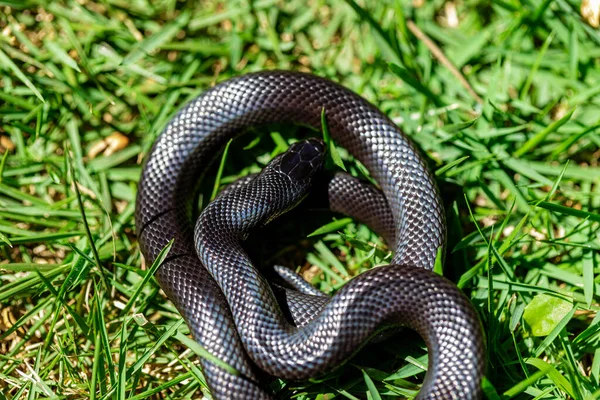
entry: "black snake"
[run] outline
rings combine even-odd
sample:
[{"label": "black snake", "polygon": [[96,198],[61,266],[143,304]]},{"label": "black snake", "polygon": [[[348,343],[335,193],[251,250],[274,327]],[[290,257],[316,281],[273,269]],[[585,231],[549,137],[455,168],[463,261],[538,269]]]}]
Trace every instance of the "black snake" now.
[{"label": "black snake", "polygon": [[[384,328],[404,324],[421,334],[429,348],[429,368],[418,399],[479,399],[485,362],[482,329],[472,305],[451,282],[431,272],[438,250],[445,245],[445,225],[439,192],[431,174],[415,147],[389,118],[356,94],[328,80],[304,73],[274,71],[244,75],[218,84],[183,108],[160,135],[147,159],[139,185],[136,209],[136,223],[142,251],[147,260],[153,261],[171,238],[176,240],[157,274],[158,282],[186,320],[196,341],[213,355],[239,371],[235,374],[208,360],[202,360],[204,373],[214,398],[269,398],[273,395],[262,384],[265,373],[286,379],[303,379],[327,372],[353,355],[358,348]],[[377,267],[349,281],[331,298],[288,290],[283,293],[294,316],[295,325],[282,314],[271,287],[254,268],[239,244],[248,231],[290,208],[301,198],[321,158],[318,141],[303,142],[277,158],[256,178],[225,192],[206,207],[198,221],[195,246],[192,203],[197,185],[209,164],[219,155],[227,141],[251,127],[275,123],[293,123],[321,129],[321,109],[325,109],[332,138],[365,165],[381,188],[380,192],[349,177],[337,174],[328,187],[332,209],[347,213],[367,223],[386,238],[394,254],[390,266]]]}]

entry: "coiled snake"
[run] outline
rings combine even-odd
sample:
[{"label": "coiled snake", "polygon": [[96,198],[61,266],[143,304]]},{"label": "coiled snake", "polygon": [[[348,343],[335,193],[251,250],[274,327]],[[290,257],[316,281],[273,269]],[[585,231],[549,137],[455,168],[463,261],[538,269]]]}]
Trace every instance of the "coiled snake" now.
[{"label": "coiled snake", "polygon": [[[384,328],[401,324],[416,330],[423,337],[429,349],[429,369],[418,397],[424,399],[479,399],[484,367],[483,337],[478,318],[470,303],[452,283],[431,271],[439,248],[445,245],[445,223],[438,189],[421,156],[399,128],[376,108],[356,94],[328,80],[304,73],[273,71],[245,75],[222,82],[192,101],[169,123],[155,143],[143,169],[136,205],[136,222],[142,253],[151,262],[172,238],[175,242],[157,274],[158,282],[186,320],[195,340],[213,355],[239,371],[235,375],[209,360],[202,360],[204,373],[214,398],[269,398],[273,395],[261,384],[264,374],[290,379],[303,379],[329,371],[355,353],[357,349]],[[320,129],[321,109],[325,108],[332,138],[366,166],[381,188],[380,192],[349,177],[337,175],[328,186],[332,209],[347,213],[371,225],[385,237],[394,254],[390,265],[375,268],[349,281],[332,298],[292,291],[284,292],[296,324],[290,323],[280,310],[271,287],[255,269],[239,244],[252,227],[263,224],[296,204],[310,185],[311,177],[322,161],[321,142],[313,140],[292,145],[291,152],[278,156],[259,176],[218,196],[201,214],[195,232],[192,218],[193,189],[227,141],[251,127],[274,123],[293,123]]]}]

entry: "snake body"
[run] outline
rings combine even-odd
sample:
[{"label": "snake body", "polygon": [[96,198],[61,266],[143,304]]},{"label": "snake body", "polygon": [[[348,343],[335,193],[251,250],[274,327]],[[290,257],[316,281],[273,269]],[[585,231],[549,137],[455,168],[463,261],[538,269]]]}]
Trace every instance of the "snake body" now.
[{"label": "snake body", "polygon": [[[446,244],[443,211],[437,186],[418,151],[394,123],[372,105],[354,93],[328,80],[304,73],[273,71],[245,75],[222,82],[206,92],[182,109],[160,135],[147,158],[139,185],[136,209],[136,222],[141,249],[147,260],[153,261],[171,238],[176,239],[169,254],[157,272],[160,285],[182,314],[197,342],[213,355],[237,370],[238,375],[209,360],[202,361],[207,382],[215,398],[268,398],[272,395],[261,383],[264,374],[293,379],[304,379],[330,370],[350,357],[358,348],[384,328],[396,325],[407,325],[420,333],[429,348],[429,369],[418,398],[479,399],[484,367],[483,339],[478,318],[470,303],[451,282],[431,272],[438,250]],[[240,242],[250,229],[267,221],[297,203],[297,178],[305,175],[275,166],[279,172],[267,171],[248,183],[220,196],[201,213],[196,231],[197,249],[194,240],[194,227],[191,219],[194,190],[203,173],[229,140],[251,127],[275,123],[293,123],[320,129],[322,108],[325,108],[331,137],[364,164],[381,187],[389,221],[379,223],[394,255],[390,265],[373,269],[351,280],[331,299],[299,293],[288,295],[293,308],[306,300],[314,314],[293,326],[283,315],[269,285],[258,273],[241,248]],[[334,179],[330,195],[333,210],[347,212],[377,225],[378,215],[351,201],[353,186]]]}]

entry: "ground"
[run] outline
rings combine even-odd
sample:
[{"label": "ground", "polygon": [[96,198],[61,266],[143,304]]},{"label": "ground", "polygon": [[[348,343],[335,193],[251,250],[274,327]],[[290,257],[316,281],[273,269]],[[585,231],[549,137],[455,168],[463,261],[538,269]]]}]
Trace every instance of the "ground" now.
[{"label": "ground", "polygon": [[[395,120],[422,151],[435,172],[446,204],[449,244],[442,271],[469,296],[482,319],[489,362],[484,388],[488,399],[594,399],[600,397],[600,268],[598,264],[600,205],[600,32],[592,12],[600,13],[598,2],[568,0],[357,1],[327,0],[189,1],[167,0],[0,0],[0,306],[0,399],[67,398],[109,399],[196,398],[207,392],[197,353],[176,310],[162,293],[141,256],[135,237],[134,215],[136,187],[145,153],[178,108],[219,81],[246,72],[277,68],[309,71],[339,82],[364,96]],[[350,277],[387,259],[387,248],[374,232],[350,220],[325,213],[307,226],[292,219],[276,225],[277,236],[254,246],[258,264],[280,262],[296,269],[322,291],[334,292]],[[362,351],[350,362],[328,376],[306,382],[271,382],[282,398],[310,399],[414,397],[427,361],[424,343],[407,331]],[[258,169],[299,135],[294,128],[280,127],[272,131],[255,131],[232,143],[220,180],[209,172],[204,193]],[[363,174],[361,167],[340,148],[341,156],[352,173]]]}]

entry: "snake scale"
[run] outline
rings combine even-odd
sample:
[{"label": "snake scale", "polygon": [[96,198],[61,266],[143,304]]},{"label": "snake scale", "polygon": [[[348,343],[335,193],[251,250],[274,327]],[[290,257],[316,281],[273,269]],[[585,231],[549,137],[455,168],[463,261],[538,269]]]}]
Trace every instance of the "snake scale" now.
[{"label": "snake scale", "polygon": [[[437,251],[445,245],[445,224],[439,192],[430,171],[412,143],[390,119],[360,96],[331,81],[310,74],[282,71],[270,71],[241,75],[218,84],[185,106],[170,122],[158,138],[146,160],[138,188],[136,220],[140,245],[146,260],[152,262],[171,239],[176,240],[157,273],[157,281],[185,319],[195,340],[206,350],[238,371],[235,375],[208,359],[202,359],[203,370],[212,394],[217,399],[260,399],[274,396],[264,384],[266,375],[289,379],[306,379],[332,370],[383,329],[399,325],[411,327],[423,337],[429,349],[429,368],[417,399],[479,399],[485,362],[483,336],[478,317],[469,301],[451,282],[432,272]],[[390,265],[374,268],[350,280],[331,298],[288,290],[283,292],[297,323],[288,322],[275,298],[276,292],[256,270],[240,245],[249,231],[294,206],[309,188],[312,175],[322,161],[321,143],[313,139],[292,146],[291,151],[275,158],[259,176],[218,196],[201,214],[195,230],[192,218],[195,189],[204,173],[230,139],[253,127],[276,123],[298,124],[320,129],[321,109],[325,108],[332,138],[366,166],[382,191],[337,174],[328,187],[332,209],[347,213],[373,226],[387,241],[394,255]]]}]

